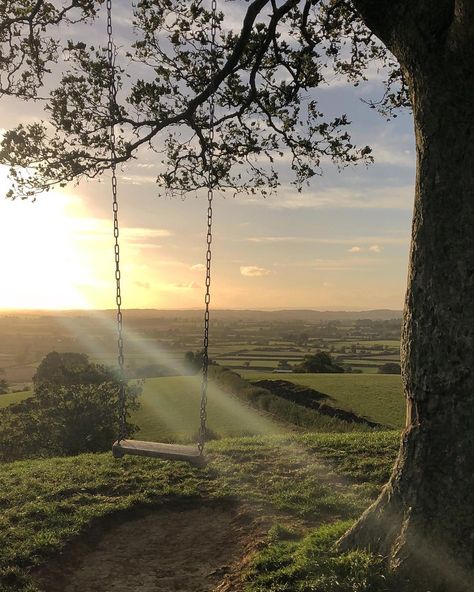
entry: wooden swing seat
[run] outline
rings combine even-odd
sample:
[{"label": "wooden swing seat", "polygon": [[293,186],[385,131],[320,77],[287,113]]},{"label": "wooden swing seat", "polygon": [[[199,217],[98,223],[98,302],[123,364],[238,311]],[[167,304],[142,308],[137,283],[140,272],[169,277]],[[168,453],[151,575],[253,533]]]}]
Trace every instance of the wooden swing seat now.
[{"label": "wooden swing seat", "polygon": [[173,461],[183,461],[195,466],[200,467],[206,466],[207,462],[205,455],[201,454],[197,446],[193,445],[182,445],[123,439],[114,443],[112,449],[115,458],[120,458],[127,454],[146,457],[150,457]]}]

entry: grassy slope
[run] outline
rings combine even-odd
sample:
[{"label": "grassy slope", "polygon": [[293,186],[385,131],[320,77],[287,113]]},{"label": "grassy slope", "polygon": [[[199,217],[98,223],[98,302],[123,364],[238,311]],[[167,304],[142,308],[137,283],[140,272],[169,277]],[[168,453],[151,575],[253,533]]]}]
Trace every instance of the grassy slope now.
[{"label": "grassy slope", "polygon": [[[249,504],[267,516],[276,517],[288,529],[304,520],[308,526],[324,521],[328,516],[349,519],[355,518],[374,496],[387,477],[398,445],[398,434],[392,432],[368,434],[335,434],[247,438],[214,442],[209,447],[212,464],[202,471],[182,465],[137,458],[127,458],[120,461],[113,460],[110,454],[82,455],[77,457],[20,462],[4,465],[0,477],[0,583],[1,592],[34,591],[28,576],[28,569],[56,553],[67,542],[88,528],[91,523],[115,512],[145,505],[157,506],[171,499],[234,499]],[[272,587],[272,572],[278,581],[282,581],[281,567],[270,569],[267,553],[277,552],[289,564],[294,556],[300,557],[300,547],[308,548],[310,531],[305,536],[289,543],[274,542],[256,561],[248,582],[248,590],[307,590],[320,588],[301,588],[299,584],[308,578],[307,569],[292,569],[287,587]]]},{"label": "grassy slope", "polygon": [[313,388],[334,398],[334,404],[385,425],[395,428],[402,428],[405,422],[405,405],[402,393],[401,379],[399,375],[365,374],[293,374],[277,375],[272,373],[254,372],[241,372],[241,376],[249,380],[274,379],[282,379]]},{"label": "grassy slope", "polygon": [[[211,372],[208,391],[208,426],[212,433],[219,437],[235,437],[248,435],[271,434],[283,433],[297,426],[303,427],[309,431],[330,432],[362,431],[368,429],[363,425],[344,422],[337,419],[328,417],[270,394],[260,396],[250,383],[242,380],[236,375],[231,376],[217,367],[217,373]],[[190,442],[196,439],[199,419],[200,393],[201,381],[199,376],[170,377],[147,379],[141,399],[142,406],[132,417],[132,421],[140,427],[137,438],[164,441]],[[230,395],[229,391],[237,395]]]},{"label": "grassy slope", "polygon": [[23,392],[4,394],[6,395],[0,395],[0,409],[9,405],[15,403],[19,402],[31,396],[32,392],[28,390]]},{"label": "grassy slope", "polygon": [[[185,376],[153,378],[146,381],[141,400],[141,408],[132,416],[132,421],[141,427],[137,438],[165,441],[192,441],[199,428],[200,391],[201,385],[200,375],[196,376]],[[260,434],[274,434],[284,431],[283,428],[244,405],[211,383],[208,389],[208,427],[214,433],[224,437],[233,437]]]}]

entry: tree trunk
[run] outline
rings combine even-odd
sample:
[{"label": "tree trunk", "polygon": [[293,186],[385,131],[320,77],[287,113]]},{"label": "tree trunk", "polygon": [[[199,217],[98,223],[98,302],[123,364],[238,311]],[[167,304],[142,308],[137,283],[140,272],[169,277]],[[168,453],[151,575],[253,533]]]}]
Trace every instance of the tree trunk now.
[{"label": "tree trunk", "polygon": [[402,373],[407,405],[407,426],[402,438],[401,449],[390,481],[378,499],[339,543],[341,548],[366,547],[387,557],[389,568],[397,578],[397,592],[472,592],[474,588],[474,69],[474,53],[470,47],[461,57],[458,51],[444,51],[406,69],[413,102],[417,153],[417,178],[408,281],[402,336]]}]

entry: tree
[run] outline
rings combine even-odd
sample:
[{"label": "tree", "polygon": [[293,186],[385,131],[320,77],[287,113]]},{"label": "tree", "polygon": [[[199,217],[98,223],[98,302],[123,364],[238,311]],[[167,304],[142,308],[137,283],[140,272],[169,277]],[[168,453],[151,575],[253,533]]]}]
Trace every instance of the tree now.
[{"label": "tree", "polygon": [[393,362],[389,362],[384,364],[379,367],[378,372],[384,374],[401,374],[401,368],[399,364]]},{"label": "tree", "polygon": [[[106,366],[92,363],[86,354],[71,352],[66,353],[50,352],[41,362],[33,379],[35,396],[0,410],[0,458],[7,461],[40,456],[73,455],[82,452],[96,452],[108,450],[117,435],[120,415],[118,401],[119,381],[114,370]],[[132,435],[138,428],[129,422],[130,411],[138,408],[138,397],[142,388],[135,384],[127,384],[126,388],[126,433]]]},{"label": "tree", "polygon": [[54,352],[49,352],[39,365],[33,379],[35,390],[40,386],[44,384],[65,386],[78,385],[88,385],[99,384],[116,380],[115,372],[111,368],[98,364],[92,363],[86,354],[71,352],[62,353]]},{"label": "tree", "polygon": [[[339,74],[358,84],[369,62],[376,60],[387,68],[387,88],[381,101],[372,105],[389,116],[398,106],[412,105],[417,149],[417,175],[408,282],[402,333],[402,375],[409,416],[394,473],[379,499],[340,542],[341,549],[362,545],[382,554],[399,583],[398,590],[411,592],[472,590],[474,586],[472,540],[474,529],[474,374],[471,369],[474,338],[474,241],[473,237],[474,153],[474,55],[472,51],[474,10],[473,0],[253,0],[247,4],[240,33],[218,31],[216,53],[209,42],[209,15],[199,2],[175,0],[159,3],[142,0],[136,6],[137,41],[130,49],[131,58],[149,66],[158,78],[136,77],[127,84],[128,101],[113,106],[113,116],[119,132],[118,163],[134,157],[141,146],[158,149],[156,135],[166,130],[164,168],[159,174],[160,181],[171,190],[184,192],[204,186],[208,172],[209,116],[203,105],[213,93],[217,104],[214,145],[216,165],[211,172],[211,183],[224,189],[258,191],[277,187],[278,179],[272,163],[288,153],[299,186],[318,173],[323,154],[342,164],[370,158],[369,148],[355,148],[347,130],[347,117],[325,120],[313,95],[304,105],[302,96],[324,81],[326,72]],[[5,132],[0,162],[12,167],[13,195],[35,195],[57,183],[98,175],[110,166],[107,145],[106,65],[103,53],[78,42],[70,42],[67,48],[70,66],[49,100],[52,127],[33,123]],[[8,59],[0,60],[11,94],[36,95],[49,62],[56,60],[60,52],[44,36],[48,23],[57,24],[63,17],[45,1],[10,0],[0,13],[3,23],[0,41],[8,48],[11,39],[20,41],[12,56],[33,55],[14,71]],[[74,2],[84,18],[91,18],[96,2]],[[205,74],[216,57],[217,71],[210,82]],[[28,92],[22,92],[22,74],[27,73]],[[32,176],[24,177],[25,166]]]},{"label": "tree", "polygon": [[8,392],[8,383],[6,379],[0,379],[0,394],[7,394]]},{"label": "tree", "polygon": [[[0,410],[0,460],[9,461],[28,458],[65,455],[73,455],[85,452],[99,452],[110,450],[111,445],[117,435],[119,419],[119,407],[117,403],[117,384],[109,381],[98,384],[64,385],[44,383],[35,389],[35,396]],[[128,387],[126,415],[137,406],[138,387]],[[127,433],[132,434],[138,429],[127,420]]]},{"label": "tree", "polygon": [[328,352],[318,352],[316,354],[305,356],[303,362],[294,367],[294,372],[301,373],[343,373],[344,369],[336,363]]}]

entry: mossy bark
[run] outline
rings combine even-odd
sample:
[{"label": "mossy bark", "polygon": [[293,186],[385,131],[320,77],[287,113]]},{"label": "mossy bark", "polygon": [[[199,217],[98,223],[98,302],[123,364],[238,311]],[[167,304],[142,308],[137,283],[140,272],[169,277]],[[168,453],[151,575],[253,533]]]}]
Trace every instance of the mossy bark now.
[{"label": "mossy bark", "polygon": [[[421,22],[418,31],[409,31],[410,21],[406,22],[406,34],[393,27],[386,41],[399,59],[410,88],[414,115],[417,155],[417,175],[408,282],[402,337],[402,375],[407,404],[407,425],[394,471],[381,496],[339,543],[341,549],[363,547],[384,555],[397,582],[397,592],[466,592],[474,590],[474,51],[469,29],[474,25],[474,20],[459,19],[457,3],[452,2],[453,12],[442,27],[433,28],[431,38]],[[412,7],[431,3],[414,1]],[[419,46],[412,42],[417,37]]]}]

